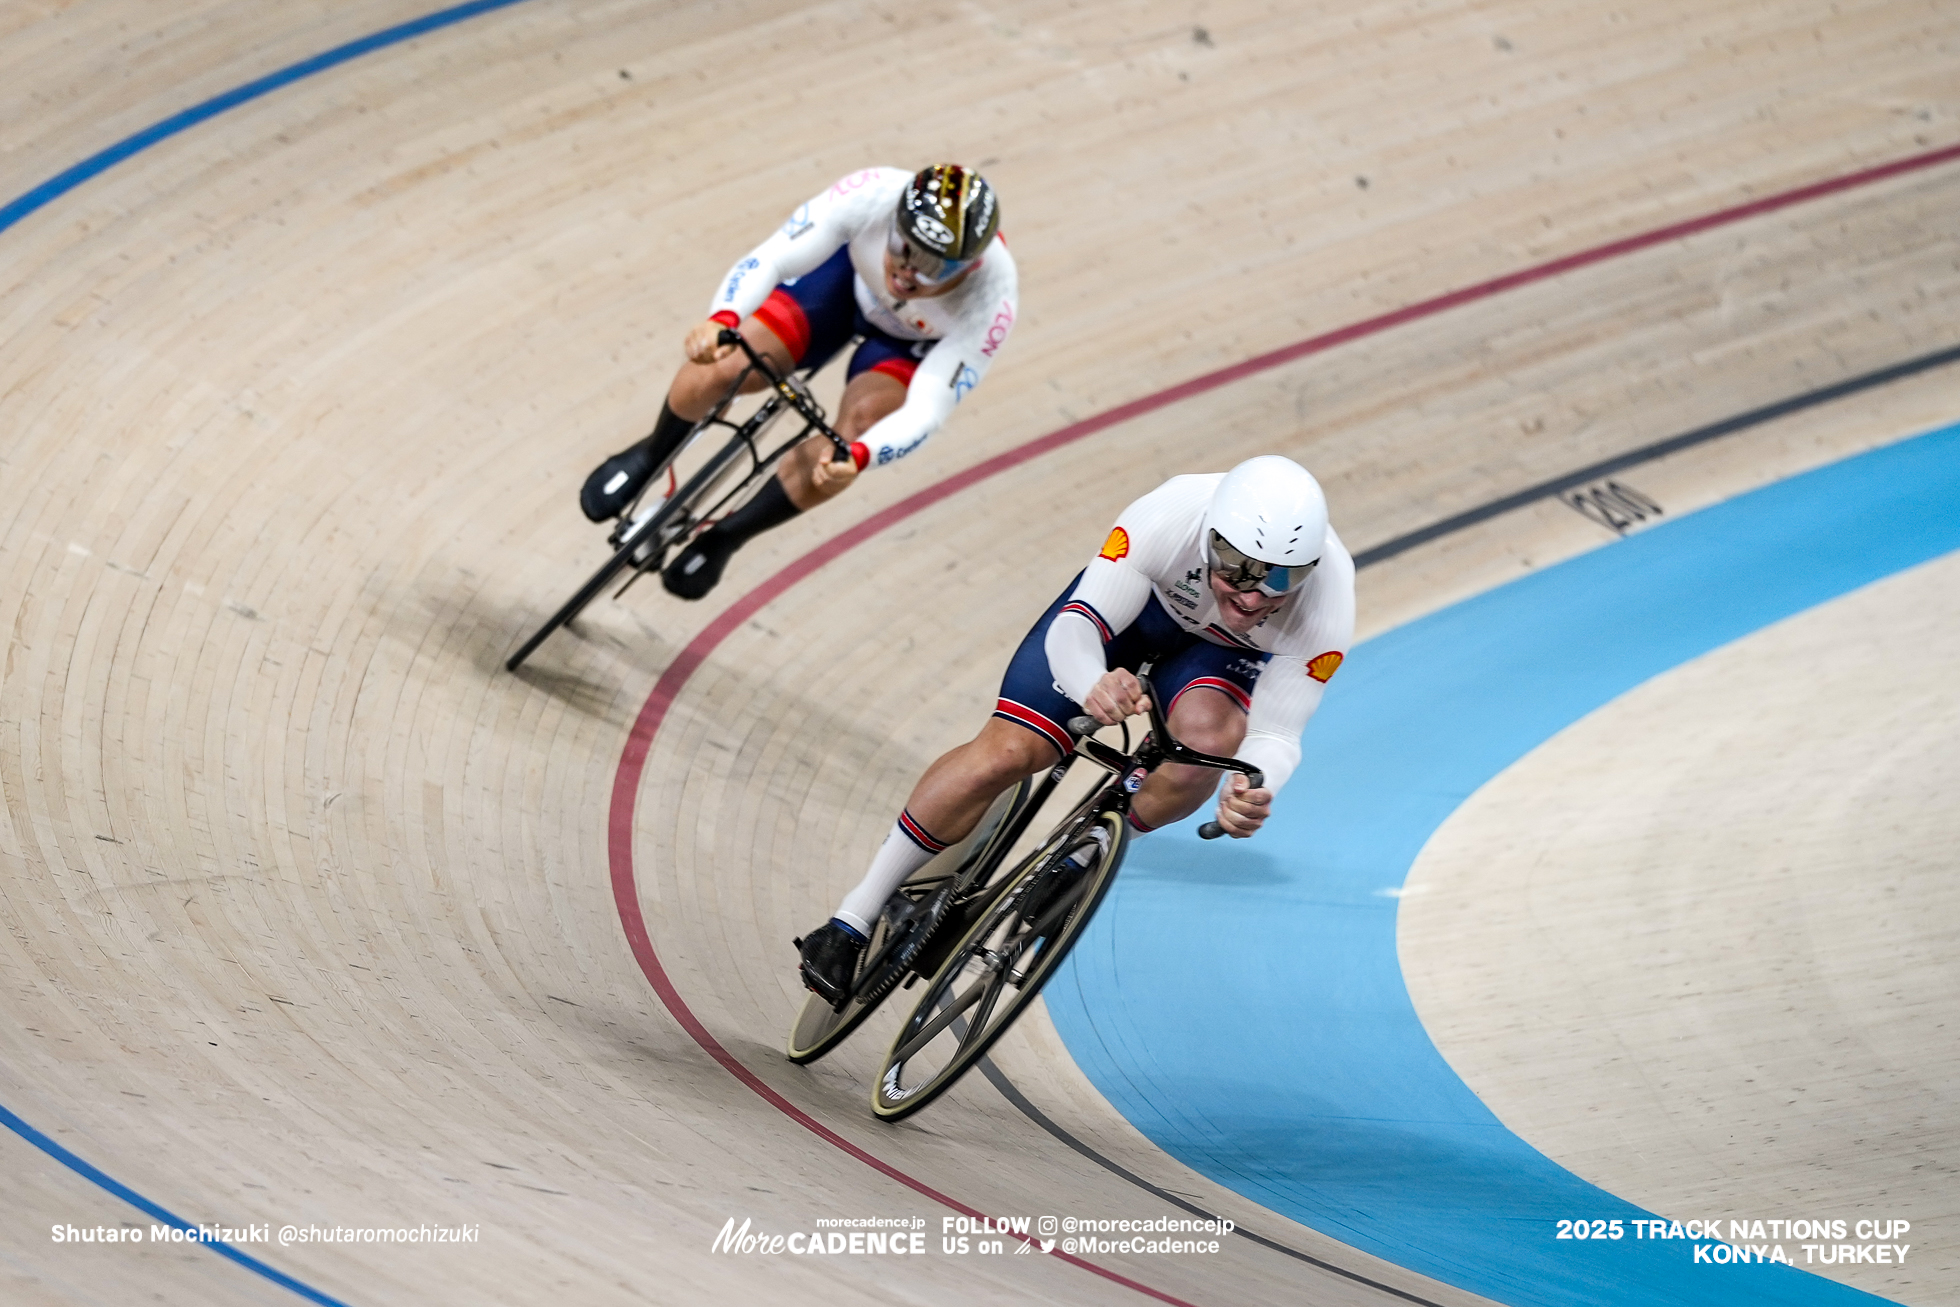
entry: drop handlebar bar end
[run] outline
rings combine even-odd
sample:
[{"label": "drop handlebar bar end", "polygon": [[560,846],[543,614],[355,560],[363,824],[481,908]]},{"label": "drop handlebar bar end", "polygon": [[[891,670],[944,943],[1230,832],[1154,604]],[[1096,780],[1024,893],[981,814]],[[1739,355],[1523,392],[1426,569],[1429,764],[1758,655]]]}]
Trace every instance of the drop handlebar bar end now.
[{"label": "drop handlebar bar end", "polygon": [[[1080,737],[1092,735],[1102,727],[1102,723],[1089,714],[1082,714],[1068,719],[1067,729],[1073,736]],[[1210,840],[1218,838],[1226,833],[1222,826],[1215,821],[1203,824],[1198,831],[1201,839]],[[1249,769],[1243,773],[1247,779],[1249,788],[1262,788],[1264,781],[1263,773],[1257,769]]]},{"label": "drop handlebar bar end", "polygon": [[[1215,820],[1201,825],[1198,832],[1201,839],[1212,840],[1226,834],[1224,827]],[[1244,773],[1247,779],[1249,788],[1257,789],[1263,787],[1264,774],[1255,768]]]}]

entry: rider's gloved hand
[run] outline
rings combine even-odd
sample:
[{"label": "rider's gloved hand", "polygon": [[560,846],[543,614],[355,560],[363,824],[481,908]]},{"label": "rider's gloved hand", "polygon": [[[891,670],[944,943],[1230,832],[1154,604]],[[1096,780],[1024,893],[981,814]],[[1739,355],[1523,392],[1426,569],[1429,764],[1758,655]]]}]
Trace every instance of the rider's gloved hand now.
[{"label": "rider's gloved hand", "polygon": [[865,448],[860,442],[851,445],[852,457],[843,459],[825,458],[816,463],[811,470],[812,486],[820,498],[827,499],[843,491],[854,481],[863,465],[859,453]]},{"label": "rider's gloved hand", "polygon": [[725,325],[724,321],[712,318],[699,323],[689,331],[684,343],[684,351],[689,360],[698,364],[711,364],[732,353],[736,346],[720,344],[718,340],[719,334]]},{"label": "rider's gloved hand", "polygon": [[1127,669],[1117,668],[1105,673],[1091,690],[1083,703],[1084,709],[1104,725],[1114,725],[1148,708],[1148,700],[1137,677]]},{"label": "rider's gloved hand", "polygon": [[1231,837],[1243,839],[1254,835],[1270,814],[1273,791],[1263,788],[1251,788],[1245,775],[1235,772],[1229,776],[1224,790],[1221,794],[1217,812],[1217,821]]}]

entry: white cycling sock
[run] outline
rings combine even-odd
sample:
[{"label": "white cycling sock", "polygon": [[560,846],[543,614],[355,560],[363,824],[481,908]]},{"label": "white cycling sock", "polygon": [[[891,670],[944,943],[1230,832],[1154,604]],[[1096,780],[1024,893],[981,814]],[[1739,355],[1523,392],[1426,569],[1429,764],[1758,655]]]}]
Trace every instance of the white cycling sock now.
[{"label": "white cycling sock", "polygon": [[886,903],[906,877],[923,866],[947,845],[927,833],[907,812],[902,812],[860,883],[847,894],[833,917],[867,936]]}]

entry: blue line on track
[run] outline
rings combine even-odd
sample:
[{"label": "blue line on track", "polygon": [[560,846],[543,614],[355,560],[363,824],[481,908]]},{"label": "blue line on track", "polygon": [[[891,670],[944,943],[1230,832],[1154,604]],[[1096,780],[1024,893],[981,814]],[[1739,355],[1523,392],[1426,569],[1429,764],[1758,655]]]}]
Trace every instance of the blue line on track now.
[{"label": "blue line on track", "polygon": [[311,76],[372,52],[488,12],[526,2],[522,0],[473,0],[347,43],[223,93],[143,129],[71,167],[0,208],[0,232],[125,159],[228,110]]},{"label": "blue line on track", "polygon": [[[354,40],[233,89],[154,124],[76,164],[0,208],[0,232],[4,232],[34,212],[111,167],[160,142],[227,111],[296,82],[378,50],[525,0],[474,0]],[[52,1140],[1,1105],[0,1124],[85,1178],[164,1223],[190,1232],[196,1227],[124,1185]],[[214,1252],[323,1307],[348,1306],[222,1241],[200,1241]]]},{"label": "blue line on track", "polygon": [[1960,547],[1960,425],[1839,462],[1672,521],[1399,628],[1352,650],[1307,738],[1308,756],[1262,839],[1223,848],[1199,845],[1187,826],[1140,843],[1090,931],[1048,991],[1048,1008],[1073,1057],[1106,1098],[1160,1147],[1219,1183],[1359,1249],[1515,1307],[1874,1303],[1885,1301],[1783,1265],[1695,1265],[1687,1241],[1555,1241],[1558,1218],[1648,1218],[1652,1215],[1573,1176],[1505,1128],[1452,1071],[1420,1024],[1397,963],[1395,888],[1436,828],[1480,786],[1569,724],[1662,672],[1777,621]]},{"label": "blue line on track", "polygon": [[[139,1194],[78,1156],[27,1123],[4,1107],[0,1107],[0,1123],[62,1164],[162,1223],[187,1232],[195,1232],[198,1227]],[[348,1307],[345,1303],[321,1292],[222,1241],[199,1239],[198,1243],[308,1300],[326,1307]]]}]

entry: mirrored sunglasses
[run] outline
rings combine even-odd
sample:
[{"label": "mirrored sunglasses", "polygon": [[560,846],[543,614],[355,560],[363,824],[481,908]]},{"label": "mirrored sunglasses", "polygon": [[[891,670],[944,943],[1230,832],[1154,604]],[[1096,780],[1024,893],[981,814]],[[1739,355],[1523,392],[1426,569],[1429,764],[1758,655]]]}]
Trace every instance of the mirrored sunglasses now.
[{"label": "mirrored sunglasses", "polygon": [[1232,545],[1214,529],[1209,536],[1211,571],[1233,589],[1242,593],[1257,590],[1271,597],[1286,595],[1294,583],[1308,574],[1319,560],[1297,567],[1276,566],[1247,555]]},{"label": "mirrored sunglasses", "polygon": [[920,282],[929,285],[936,285],[952,279],[975,264],[978,259],[958,260],[946,259],[916,246],[903,236],[894,225],[888,236],[887,251],[898,263],[912,271]]}]

